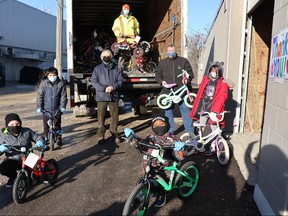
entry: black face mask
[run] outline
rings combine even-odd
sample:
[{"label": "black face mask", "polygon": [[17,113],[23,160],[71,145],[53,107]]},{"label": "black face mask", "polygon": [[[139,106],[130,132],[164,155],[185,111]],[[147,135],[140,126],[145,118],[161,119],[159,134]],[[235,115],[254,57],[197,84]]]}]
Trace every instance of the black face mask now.
[{"label": "black face mask", "polygon": [[157,136],[162,136],[168,132],[167,126],[158,126],[154,128],[152,128],[152,129]]},{"label": "black face mask", "polygon": [[19,135],[21,131],[22,127],[23,126],[7,126],[8,129],[11,134],[15,136],[15,135]]},{"label": "black face mask", "polygon": [[111,63],[112,59],[110,56],[104,56],[103,59],[104,64],[108,64]]}]

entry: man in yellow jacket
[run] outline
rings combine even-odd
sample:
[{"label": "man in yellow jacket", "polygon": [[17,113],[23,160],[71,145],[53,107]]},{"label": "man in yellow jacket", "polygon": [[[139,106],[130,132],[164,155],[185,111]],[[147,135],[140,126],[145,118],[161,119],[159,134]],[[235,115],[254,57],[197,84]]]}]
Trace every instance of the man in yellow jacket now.
[{"label": "man in yellow jacket", "polygon": [[[130,11],[130,6],[127,4],[123,4],[121,14],[115,20],[113,25],[112,30],[117,38],[117,42],[119,43],[123,42],[125,37],[128,43],[133,43],[136,37],[136,36],[140,34],[139,24],[138,20],[134,17]],[[119,67],[122,68],[122,66],[125,61],[125,55],[121,54],[120,53],[119,62]],[[132,56],[132,66],[134,70],[136,66],[136,60],[134,56]]]}]

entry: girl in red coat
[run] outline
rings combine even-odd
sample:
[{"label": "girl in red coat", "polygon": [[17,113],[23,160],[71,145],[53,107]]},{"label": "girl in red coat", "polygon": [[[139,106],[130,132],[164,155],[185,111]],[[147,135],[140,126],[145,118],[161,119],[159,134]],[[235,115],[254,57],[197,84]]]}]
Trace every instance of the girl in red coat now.
[{"label": "girl in red coat", "polygon": [[[210,65],[208,72],[209,71],[207,76],[203,76],[194,104],[190,113],[190,117],[195,120],[200,120],[200,123],[206,124],[208,121],[211,125],[212,131],[216,129],[216,123],[210,120],[208,115],[203,115],[199,116],[198,112],[212,112],[215,116],[219,113],[223,112],[225,103],[228,97],[228,92],[229,88],[228,84],[224,80],[223,74],[224,70],[223,68],[224,62],[219,63],[218,61],[214,62]],[[210,149],[206,151],[205,155],[212,155],[215,151],[215,146],[212,142]],[[221,127],[224,127],[224,121],[220,122]]]}]

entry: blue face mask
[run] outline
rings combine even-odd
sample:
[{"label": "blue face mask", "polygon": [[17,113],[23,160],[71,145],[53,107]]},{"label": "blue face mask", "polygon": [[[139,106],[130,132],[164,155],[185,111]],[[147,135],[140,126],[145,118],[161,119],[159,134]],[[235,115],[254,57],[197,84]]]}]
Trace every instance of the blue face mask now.
[{"label": "blue face mask", "polygon": [[51,77],[48,77],[49,81],[53,83],[57,80],[57,77],[55,76]]},{"label": "blue face mask", "polygon": [[126,15],[128,15],[130,11],[128,10],[123,10],[123,14]]},{"label": "blue face mask", "polygon": [[171,58],[175,58],[176,56],[176,52],[174,51],[172,52],[167,52],[168,57]]}]

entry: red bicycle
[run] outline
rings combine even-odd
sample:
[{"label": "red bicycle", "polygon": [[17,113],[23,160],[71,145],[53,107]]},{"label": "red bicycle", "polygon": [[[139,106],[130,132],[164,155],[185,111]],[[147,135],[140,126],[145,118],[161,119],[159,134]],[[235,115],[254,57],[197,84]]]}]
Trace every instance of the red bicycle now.
[{"label": "red bicycle", "polygon": [[[58,178],[59,173],[58,164],[56,160],[52,159],[47,160],[47,161],[43,159],[45,151],[50,148],[41,149],[33,147],[29,149],[25,147],[21,146],[9,146],[10,154],[14,151],[21,152],[22,164],[22,168],[18,171],[17,176],[14,182],[12,192],[12,196],[15,203],[18,204],[22,203],[26,197],[28,190],[34,186],[42,182],[46,184],[54,185]],[[39,155],[33,153],[33,150],[39,150]]]}]

